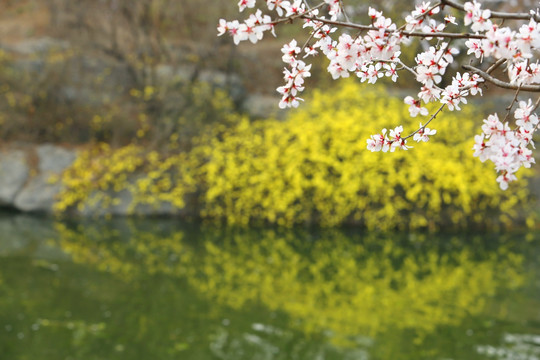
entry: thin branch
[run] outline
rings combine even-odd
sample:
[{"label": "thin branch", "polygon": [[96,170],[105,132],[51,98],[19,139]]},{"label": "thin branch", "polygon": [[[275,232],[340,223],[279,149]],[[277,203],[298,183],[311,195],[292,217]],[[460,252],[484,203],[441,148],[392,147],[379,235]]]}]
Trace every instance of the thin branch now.
[{"label": "thin branch", "polygon": [[415,77],[415,79],[418,75],[415,71],[404,63],[399,59],[398,58],[396,62],[402,66],[405,69],[412,73]]},{"label": "thin branch", "polygon": [[322,27],[322,25],[319,26],[311,32],[309,37],[308,38],[305,42],[300,51],[300,53],[302,53],[308,45],[309,43],[313,38],[317,31],[319,31]]},{"label": "thin branch", "polygon": [[540,104],[540,96],[535,103],[533,109],[530,111],[533,112],[537,109]]},{"label": "thin branch", "polygon": [[[447,42],[445,48],[444,46],[444,50],[442,47],[438,49],[442,52],[441,53],[436,62],[436,64],[440,64],[439,63],[444,55],[445,55],[445,52],[449,49],[450,45],[452,39]],[[444,42],[443,44],[445,44]]]},{"label": "thin branch", "polygon": [[[491,11],[491,18],[509,19],[522,20],[528,20],[532,18],[539,23],[540,20],[540,16],[534,12],[533,14],[527,13],[513,13],[501,12]],[[458,3],[451,0],[441,0],[442,5],[447,5],[458,10],[465,11],[464,6]]]},{"label": "thin branch", "polygon": [[517,87],[519,88],[517,89],[514,97],[510,105],[506,108],[507,112],[507,113],[503,121],[505,123],[508,118],[515,103],[516,103],[519,93],[521,89],[521,87]]},{"label": "thin branch", "polygon": [[305,5],[307,10],[310,11],[311,11],[311,8],[308,2],[306,1],[308,0],[303,0],[303,2]]},{"label": "thin branch", "polygon": [[462,67],[467,70],[471,71],[479,75],[487,81],[499,87],[507,89],[516,90],[520,89],[521,91],[534,92],[540,92],[540,85],[514,85],[510,83],[502,81],[498,79],[479,69],[469,65],[463,65]]},{"label": "thin branch", "polygon": [[506,59],[502,58],[498,60],[485,71],[487,72],[485,73],[490,74],[495,70],[501,65],[508,60]]},{"label": "thin branch", "polygon": [[350,19],[345,9],[343,2],[343,0],[339,0],[339,4],[342,12],[346,21],[349,22],[350,22]]},{"label": "thin branch", "polygon": [[[460,39],[484,39],[487,37],[485,35],[466,33],[451,33],[439,32],[431,33],[415,32],[399,31],[395,30],[383,29],[385,33],[395,33],[401,35],[415,37],[420,37]],[[299,17],[313,21],[315,21],[331,25],[346,27],[355,29],[366,30],[373,30],[378,31],[382,29],[369,25],[364,25],[347,22],[337,21],[326,19],[319,18],[309,15],[302,14]],[[281,19],[280,23],[289,19],[289,18],[284,19],[286,20]]]},{"label": "thin branch", "polygon": [[445,107],[446,103],[443,103],[439,108],[430,118],[424,125],[412,133],[401,139],[405,140],[413,136],[421,130],[426,128],[429,123],[436,118],[436,117],[442,110]]},{"label": "thin branch", "polygon": [[514,97],[511,103],[506,109],[509,111],[510,111],[517,100],[519,93],[521,89],[521,87],[517,87],[519,88],[517,89]]}]

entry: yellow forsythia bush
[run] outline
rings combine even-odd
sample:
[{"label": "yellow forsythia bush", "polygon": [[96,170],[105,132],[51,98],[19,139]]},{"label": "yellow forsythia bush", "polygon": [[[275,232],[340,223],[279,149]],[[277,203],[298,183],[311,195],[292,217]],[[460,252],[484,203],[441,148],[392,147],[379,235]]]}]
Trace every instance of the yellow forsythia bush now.
[{"label": "yellow forsythia bush", "polygon": [[[428,143],[414,143],[411,150],[392,153],[372,153],[366,149],[366,140],[373,133],[402,124],[407,134],[417,128],[419,119],[411,119],[404,101],[380,89],[362,86],[352,82],[343,82],[342,86],[329,91],[319,91],[285,121],[269,120],[251,122],[237,117],[230,126],[218,125],[194,141],[194,146],[190,152],[167,156],[133,145],[117,149],[102,146],[82,154],[71,169],[64,174],[65,190],[57,204],[57,210],[62,211],[96,204],[97,192],[110,194],[127,188],[133,195],[133,210],[138,203],[155,205],[166,201],[176,208],[185,207],[184,197],[190,194],[197,198],[196,208],[202,218],[224,221],[229,224],[276,224],[284,226],[299,224],[318,224],[325,226],[356,224],[372,229],[413,229],[426,228],[509,225],[517,220],[531,222],[526,216],[528,192],[524,175],[505,192],[500,191],[492,164],[481,162],[472,156],[473,135],[478,132],[482,116],[473,112],[470,106],[459,112],[444,112],[429,125],[439,131]],[[99,200],[98,206],[114,204],[115,198]]]},{"label": "yellow forsythia bush", "polygon": [[62,177],[63,190],[59,195],[54,207],[57,213],[67,212],[74,208],[81,212],[86,210],[90,213],[104,213],[96,210],[118,205],[120,201],[118,194],[123,191],[128,191],[131,195],[131,203],[128,210],[133,213],[138,205],[159,206],[160,203],[168,203],[177,209],[185,206],[184,199],[187,193],[195,191],[194,183],[188,173],[184,173],[179,181],[179,165],[185,163],[186,154],[182,153],[175,155],[164,156],[156,151],[149,151],[142,146],[132,144],[116,149],[112,148],[106,144],[101,143],[93,146],[81,153],[71,167],[65,171]]},{"label": "yellow forsythia bush", "polygon": [[403,123],[406,133],[417,129],[419,119],[410,119],[406,105],[399,98],[389,96],[386,92],[346,81],[341,87],[330,91],[319,91],[286,121],[264,121],[251,123],[244,121],[218,138],[204,139],[196,150],[203,153],[198,176],[204,190],[202,197],[204,217],[225,219],[229,224],[246,224],[254,222],[275,223],[281,225],[316,223],[327,226],[349,223],[361,224],[371,229],[461,227],[476,225],[510,224],[527,202],[526,180],[522,179],[505,193],[499,189],[492,164],[483,164],[472,156],[473,135],[479,131],[482,116],[467,108],[460,112],[446,112],[433,121],[430,127],[439,130],[429,143],[413,144],[413,149],[391,153],[372,153],[366,149],[366,139],[384,127],[392,128]]}]

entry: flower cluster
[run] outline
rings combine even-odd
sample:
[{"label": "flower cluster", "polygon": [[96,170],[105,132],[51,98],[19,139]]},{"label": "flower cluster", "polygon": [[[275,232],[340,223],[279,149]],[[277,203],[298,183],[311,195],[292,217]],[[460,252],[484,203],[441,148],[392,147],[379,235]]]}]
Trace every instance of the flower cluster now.
[{"label": "flower cluster", "polygon": [[371,152],[380,151],[386,152],[388,151],[393,152],[397,149],[407,150],[411,147],[406,145],[406,139],[402,138],[403,126],[399,126],[389,131],[389,138],[387,135],[387,130],[386,128],[382,130],[381,134],[373,135],[367,141],[367,147]]},{"label": "flower cluster", "polygon": [[414,134],[413,139],[414,140],[418,142],[423,141],[423,142],[427,142],[429,140],[429,136],[435,135],[437,131],[437,130],[427,128],[420,123],[420,126],[418,131]]},{"label": "flower cluster", "polygon": [[484,33],[484,39],[470,39],[465,42],[467,49],[467,54],[472,54],[478,59],[484,59],[488,57],[492,57],[496,59],[505,59],[507,63],[508,76],[511,84],[523,85],[528,84],[540,83],[540,66],[538,62],[533,59],[533,53],[537,51],[540,47],[540,25],[532,16],[528,23],[522,24],[518,31],[514,31],[509,27],[503,27],[493,23],[489,19],[492,13],[488,10],[482,10],[479,3],[475,2],[466,4],[467,13],[465,19],[465,25],[470,25],[473,31]]},{"label": "flower cluster", "polygon": [[406,31],[412,31],[416,30],[420,28],[424,22],[425,16],[431,16],[439,12],[439,7],[435,7],[430,9],[430,2],[424,2],[420,5],[417,5],[414,11],[409,15],[407,15],[405,19],[406,23]]},{"label": "flower cluster", "polygon": [[491,17],[491,11],[481,9],[481,4],[475,0],[472,2],[468,2],[464,4],[464,9],[466,12],[464,19],[464,24],[467,26],[471,26],[471,29],[476,32],[488,30],[492,26],[492,22],[488,19]]},{"label": "flower cluster", "polygon": [[533,147],[532,138],[533,132],[537,129],[539,122],[538,116],[531,111],[535,110],[530,98],[528,102],[520,101],[518,109],[514,112],[517,128],[512,130],[507,122],[500,122],[497,114],[489,115],[482,126],[483,133],[475,136],[474,155],[478,157],[483,162],[490,159],[495,165],[496,171],[500,174],[497,180],[503,190],[508,189],[508,183],[517,179],[515,172],[522,166],[530,168],[531,164],[535,162],[529,144]]},{"label": "flower cluster", "polygon": [[[300,59],[323,54],[328,60],[327,70],[333,79],[346,78],[354,74],[363,82],[373,84],[385,77],[396,83],[402,70],[412,74],[418,83],[419,91],[415,96],[404,96],[404,102],[409,106],[410,117],[430,115],[427,104],[439,103],[438,108],[425,123],[408,135],[402,136],[403,126],[371,136],[367,141],[368,150],[385,152],[400,149],[407,150],[406,140],[410,137],[417,141],[426,141],[437,132],[426,127],[444,107],[458,112],[469,96],[482,95],[482,87],[485,82],[516,91],[515,100],[521,90],[540,92],[540,64],[537,56],[540,49],[540,13],[538,9],[525,13],[503,13],[484,8],[481,2],[474,0],[461,5],[451,0],[434,3],[427,1],[417,5],[400,26],[377,9],[369,7],[366,18],[368,24],[351,23],[346,13],[345,0],[323,0],[317,5],[311,5],[305,0],[265,0],[267,9],[276,13],[278,17],[273,20],[259,9],[244,22],[219,20],[218,35],[229,33],[236,44],[246,39],[254,43],[261,40],[265,31],[273,32],[276,25],[286,22],[301,21],[309,33],[308,39],[302,47],[293,39],[282,48],[282,59],[288,65],[284,72],[285,85],[277,88],[282,97],[279,104],[280,108],[297,107],[301,99],[296,95],[304,89],[305,78],[309,77],[311,66]],[[537,128],[532,112],[536,106],[521,101],[515,113],[516,130],[510,130],[510,124],[499,122],[496,132],[484,133],[475,148],[477,157],[493,160],[500,175],[498,180],[503,188],[515,178],[514,173],[522,166],[530,166],[531,159],[528,147]],[[401,48],[412,44],[415,38],[422,42],[413,64],[405,64],[401,58]],[[468,71],[449,73],[461,46],[472,59],[461,66]],[[461,23],[448,8],[462,12],[461,24],[470,29],[470,33],[447,30]],[[239,0],[240,11],[257,6],[257,0]],[[492,74],[499,66],[508,77],[495,78]],[[507,27],[495,19],[512,19]],[[489,123],[493,123],[495,115],[491,115]]]},{"label": "flower cluster", "polygon": [[450,111],[461,110],[459,106],[460,103],[467,103],[466,96],[471,95],[482,94],[482,90],[479,86],[479,83],[484,81],[481,77],[476,74],[472,75],[468,73],[461,74],[457,73],[453,78],[452,83],[443,90],[442,93],[441,103],[446,104]]},{"label": "flower cluster", "polygon": [[[323,52],[329,60],[328,71],[335,80],[341,77],[349,77],[349,73],[354,73],[360,78],[362,82],[366,81],[373,84],[380,78],[384,76],[390,77],[393,81],[397,80],[396,62],[399,60],[401,38],[394,33],[396,26],[391,20],[382,16],[382,12],[378,12],[371,8],[369,12],[374,30],[369,30],[366,35],[353,37],[346,33],[340,35],[336,42],[326,38],[324,41],[326,46],[323,48]],[[320,41],[314,45],[318,46]]]},{"label": "flower cluster", "polygon": [[293,40],[289,45],[283,48],[284,53],[283,57],[284,61],[288,62],[290,66],[290,69],[285,69],[284,72],[285,85],[278,88],[277,91],[283,96],[278,106],[281,108],[294,107],[298,107],[300,101],[304,99],[297,97],[298,92],[304,91],[304,79],[311,76],[310,70],[311,68],[311,64],[307,65],[304,61],[296,59],[295,55],[298,48],[296,46],[296,42]]},{"label": "flower cluster", "polygon": [[218,35],[220,36],[226,33],[230,34],[233,38],[234,43],[238,45],[242,41],[248,40],[254,44],[258,41],[262,39],[265,31],[271,31],[275,36],[274,30],[274,26],[271,19],[267,14],[263,16],[261,10],[257,10],[256,14],[251,14],[249,18],[243,23],[241,23],[237,20],[229,22],[223,19],[220,19],[218,29]]}]

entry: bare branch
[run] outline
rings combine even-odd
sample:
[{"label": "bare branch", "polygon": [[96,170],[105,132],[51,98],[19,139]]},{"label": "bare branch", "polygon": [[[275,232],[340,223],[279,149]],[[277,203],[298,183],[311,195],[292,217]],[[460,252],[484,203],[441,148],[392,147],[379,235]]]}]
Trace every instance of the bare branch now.
[{"label": "bare branch", "polygon": [[349,22],[350,22],[350,19],[347,13],[343,3],[343,0],[339,0],[339,4],[343,15],[344,15],[346,21]]},{"label": "bare branch", "polygon": [[506,121],[510,115],[512,109],[518,98],[519,93],[521,89],[519,86],[515,93],[515,95],[510,105],[506,107],[507,113],[503,121],[503,122],[507,122]]},{"label": "bare branch", "polygon": [[[491,18],[509,19],[522,20],[528,20],[532,18],[539,23],[540,20],[540,16],[535,13],[534,14],[526,13],[515,13],[499,12],[491,11]],[[441,0],[442,4],[465,12],[464,6],[458,3],[451,0]]]},{"label": "bare branch", "polygon": [[462,67],[467,70],[471,71],[479,75],[487,81],[497,86],[502,88],[514,90],[518,90],[530,92],[540,92],[540,85],[514,85],[510,83],[502,81],[498,79],[479,69],[469,65],[463,65]]},{"label": "bare branch", "polygon": [[[536,110],[540,104],[540,96],[535,103],[532,110],[530,111],[532,112],[536,111]],[[537,126],[538,128],[538,125]]]},{"label": "bare branch", "polygon": [[[432,33],[416,32],[399,31],[395,30],[383,29],[387,33],[396,33],[405,36],[428,38],[438,38],[461,39],[486,39],[485,35],[476,34],[468,33],[456,33],[436,32]],[[319,18],[309,15],[304,15],[299,16],[299,17],[313,21],[324,23],[330,25],[340,26],[354,29],[365,30],[374,30],[378,31],[382,29],[369,25],[364,25],[352,23]],[[280,22],[287,21],[288,17],[284,20],[280,19]],[[278,22],[276,21],[274,24]]]},{"label": "bare branch", "polygon": [[485,73],[490,74],[495,70],[501,65],[508,60],[506,59],[502,58],[498,60],[485,71],[487,72]]},{"label": "bare branch", "polygon": [[446,103],[443,103],[438,109],[423,126],[418,129],[402,139],[405,140],[413,136],[421,130],[426,128],[429,123],[436,118],[436,117],[442,110],[446,105]]}]

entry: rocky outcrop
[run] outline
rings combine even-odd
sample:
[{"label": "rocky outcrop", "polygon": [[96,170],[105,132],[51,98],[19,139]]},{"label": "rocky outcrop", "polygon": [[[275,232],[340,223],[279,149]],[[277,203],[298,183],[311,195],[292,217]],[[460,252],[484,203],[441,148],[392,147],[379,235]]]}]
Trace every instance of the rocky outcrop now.
[{"label": "rocky outcrop", "polygon": [[20,150],[9,150],[0,152],[0,206],[11,206],[13,203],[17,195],[23,188],[29,176],[30,169],[29,168],[25,153]]},{"label": "rocky outcrop", "polygon": [[56,39],[49,37],[43,37],[39,38],[31,38],[19,41],[17,43],[10,45],[2,45],[1,47],[5,50],[21,55],[25,55],[46,54],[55,49],[64,50],[68,49],[70,45],[67,41]]},{"label": "rocky outcrop", "polygon": [[76,157],[76,151],[70,150],[57,146],[47,144],[39,146],[34,150],[38,160],[37,167],[37,173],[27,181],[25,185],[17,194],[12,204],[16,209],[27,212],[52,212],[56,195],[61,191],[61,184],[57,179],[66,168],[72,164]]},{"label": "rocky outcrop", "polygon": [[[62,189],[61,174],[75,161],[78,151],[55,145],[46,144],[44,145],[26,145],[8,150],[0,151],[0,207],[12,208],[22,212],[52,214],[54,210],[54,205]],[[194,206],[187,206],[181,210],[166,202],[158,202],[154,204],[137,204],[133,206],[133,196],[127,188],[116,192],[110,189],[102,193],[96,192],[90,195],[86,205],[79,209],[71,209],[70,214],[82,217],[123,216],[133,215],[144,216],[194,216]],[[104,196],[115,201],[105,206],[102,201],[94,198]],[[133,184],[137,181],[140,174],[134,174],[127,181]],[[190,204],[195,201],[187,199]]]},{"label": "rocky outcrop", "polygon": [[61,188],[60,182],[56,181],[61,174],[76,159],[76,151],[53,145],[47,144],[36,146],[21,145],[0,152],[0,207],[13,208],[25,212],[51,212],[55,199]]}]

